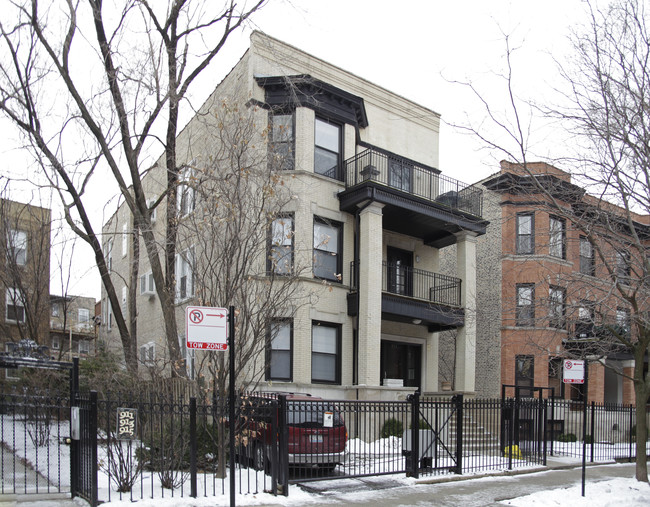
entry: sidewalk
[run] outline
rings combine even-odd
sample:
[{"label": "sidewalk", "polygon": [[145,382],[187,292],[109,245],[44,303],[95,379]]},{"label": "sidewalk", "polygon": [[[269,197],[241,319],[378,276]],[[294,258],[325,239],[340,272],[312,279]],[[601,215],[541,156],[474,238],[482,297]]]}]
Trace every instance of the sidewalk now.
[{"label": "sidewalk", "polygon": [[[289,498],[279,497],[277,503],[257,504],[246,497],[241,498],[241,505],[256,505],[261,507],[314,506],[350,505],[380,507],[411,506],[425,506],[432,505],[446,507],[479,507],[499,505],[498,502],[542,491],[573,486],[581,483],[582,471],[580,465],[573,461],[549,459],[547,467],[534,468],[485,476],[450,476],[421,479],[406,485],[401,476],[399,480],[392,476],[312,482],[292,486]],[[75,501],[55,495],[46,500],[28,495],[0,495],[0,507],[79,507],[87,504],[79,499]],[[635,463],[588,465],[586,471],[586,492],[591,483],[618,477],[634,477]],[[193,499],[177,498],[178,505],[191,505]],[[144,500],[131,505],[151,505],[152,500]],[[309,498],[305,500],[305,495],[296,495],[299,490],[309,493]],[[218,505],[225,505],[221,498]]]}]

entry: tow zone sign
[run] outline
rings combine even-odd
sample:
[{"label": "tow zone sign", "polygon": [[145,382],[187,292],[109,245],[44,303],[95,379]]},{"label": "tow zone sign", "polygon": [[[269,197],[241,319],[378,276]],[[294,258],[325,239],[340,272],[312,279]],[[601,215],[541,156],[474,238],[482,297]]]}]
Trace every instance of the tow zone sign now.
[{"label": "tow zone sign", "polygon": [[191,349],[218,350],[226,351],[227,349],[228,310],[223,308],[188,306],[186,309],[186,348]]},{"label": "tow zone sign", "polygon": [[585,360],[564,360],[563,375],[563,383],[569,383],[584,384],[584,378]]}]

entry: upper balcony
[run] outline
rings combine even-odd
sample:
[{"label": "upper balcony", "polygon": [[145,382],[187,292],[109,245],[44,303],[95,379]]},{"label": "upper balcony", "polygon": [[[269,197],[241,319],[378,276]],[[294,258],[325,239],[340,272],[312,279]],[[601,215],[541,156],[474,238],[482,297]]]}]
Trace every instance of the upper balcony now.
[{"label": "upper balcony", "polygon": [[485,233],[487,222],[482,219],[482,190],[442,175],[435,169],[388,152],[374,148],[369,148],[344,162],[344,176],[346,188],[339,196],[341,210],[354,213],[360,204],[369,200],[383,204],[383,228],[422,239],[425,244],[439,248],[455,243],[457,233],[466,229],[480,235]]}]

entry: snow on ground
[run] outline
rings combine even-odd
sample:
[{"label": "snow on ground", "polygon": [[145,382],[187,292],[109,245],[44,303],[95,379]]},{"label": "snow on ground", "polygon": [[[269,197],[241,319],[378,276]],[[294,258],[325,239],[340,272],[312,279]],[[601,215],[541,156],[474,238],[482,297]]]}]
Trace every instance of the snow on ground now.
[{"label": "snow on ground", "polygon": [[623,505],[627,507],[647,507],[650,503],[650,484],[640,482],[632,478],[618,478],[599,482],[589,482],[586,487],[585,497],[582,497],[582,484],[569,488],[565,488],[543,491],[511,500],[501,502],[501,504],[518,507],[545,506],[598,507],[617,507]]}]

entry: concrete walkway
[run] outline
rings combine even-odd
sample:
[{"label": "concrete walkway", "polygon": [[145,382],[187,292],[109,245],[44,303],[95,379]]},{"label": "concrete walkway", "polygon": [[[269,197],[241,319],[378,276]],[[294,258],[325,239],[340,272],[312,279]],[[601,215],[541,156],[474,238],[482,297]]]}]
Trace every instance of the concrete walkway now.
[{"label": "concrete walkway", "polygon": [[[550,459],[547,467],[514,471],[488,476],[447,476],[443,478],[422,479],[414,485],[406,485],[388,475],[380,481],[376,479],[351,479],[315,482],[291,486],[309,491],[313,496],[313,501],[308,502],[309,506],[353,505],[357,506],[388,507],[406,506],[479,507],[499,505],[498,502],[541,491],[580,485],[582,474],[581,467],[564,461]],[[23,507],[80,507],[88,504],[79,499],[73,500],[56,495],[43,496],[25,495],[0,495],[0,507],[18,506]],[[588,465],[586,470],[587,492],[591,483],[618,477],[634,477],[635,463],[620,464]],[[260,507],[280,507],[280,504],[270,503]]]}]

